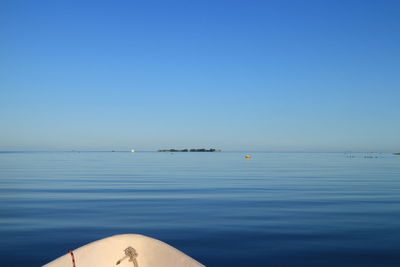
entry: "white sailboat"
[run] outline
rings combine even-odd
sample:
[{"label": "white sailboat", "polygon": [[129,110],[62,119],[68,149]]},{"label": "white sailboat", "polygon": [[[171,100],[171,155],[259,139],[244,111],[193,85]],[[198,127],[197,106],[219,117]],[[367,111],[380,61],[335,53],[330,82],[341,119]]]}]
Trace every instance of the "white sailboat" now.
[{"label": "white sailboat", "polygon": [[76,267],[80,266],[89,267],[109,267],[111,266],[126,267],[205,267],[203,265],[187,255],[162,241],[145,236],[136,234],[125,234],[121,235],[116,235],[93,242],[71,251],[47,264],[43,267]]}]

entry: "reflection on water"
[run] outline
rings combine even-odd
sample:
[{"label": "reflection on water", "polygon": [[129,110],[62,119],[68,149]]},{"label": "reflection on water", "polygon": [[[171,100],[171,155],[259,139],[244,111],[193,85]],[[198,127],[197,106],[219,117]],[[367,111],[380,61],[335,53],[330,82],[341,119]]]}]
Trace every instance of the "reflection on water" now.
[{"label": "reflection on water", "polygon": [[371,158],[352,153],[352,158],[340,153],[252,153],[252,158],[246,160],[243,153],[183,153],[65,152],[27,153],[0,153],[0,266],[39,266],[83,244],[111,235],[125,233],[141,233],[167,242],[209,266],[400,266],[400,158],[389,154],[380,154]]}]

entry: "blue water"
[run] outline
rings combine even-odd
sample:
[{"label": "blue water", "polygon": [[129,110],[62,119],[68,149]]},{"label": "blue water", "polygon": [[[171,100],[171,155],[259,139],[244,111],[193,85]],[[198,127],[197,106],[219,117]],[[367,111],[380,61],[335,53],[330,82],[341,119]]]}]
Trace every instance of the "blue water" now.
[{"label": "blue water", "polygon": [[160,239],[174,246],[208,266],[400,266],[400,157],[388,154],[374,154],[374,158],[364,158],[364,154],[355,154],[353,159],[341,153],[252,153],[252,159],[246,160],[243,153],[188,153],[70,152],[27,153],[0,153],[0,266],[40,266],[72,249],[98,239],[121,233],[139,233]]}]

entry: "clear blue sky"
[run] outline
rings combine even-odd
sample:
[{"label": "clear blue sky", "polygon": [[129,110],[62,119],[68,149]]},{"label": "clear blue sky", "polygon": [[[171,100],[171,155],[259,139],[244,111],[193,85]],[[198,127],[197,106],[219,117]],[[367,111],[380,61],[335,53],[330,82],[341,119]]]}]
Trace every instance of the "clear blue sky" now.
[{"label": "clear blue sky", "polygon": [[0,8],[0,150],[95,149],[135,149],[149,150],[161,148],[214,147],[228,150],[301,151],[400,151],[400,1],[353,1],[349,0],[341,1],[216,1],[39,1],[1,0]]}]

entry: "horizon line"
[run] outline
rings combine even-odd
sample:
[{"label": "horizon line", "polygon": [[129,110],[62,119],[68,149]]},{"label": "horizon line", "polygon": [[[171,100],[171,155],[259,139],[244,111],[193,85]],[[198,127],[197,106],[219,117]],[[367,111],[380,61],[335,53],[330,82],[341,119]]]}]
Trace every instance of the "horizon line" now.
[{"label": "horizon line", "polygon": [[[217,152],[183,152],[179,151],[175,153],[221,153],[226,152],[249,153],[306,153],[397,153],[397,151],[378,151],[368,150],[363,151],[359,150],[355,151],[348,150],[338,151],[320,150],[322,151],[298,150],[240,150],[222,150]],[[45,153],[46,152],[101,152],[125,152],[134,153],[147,152],[168,153],[166,152],[161,152],[157,150],[135,150],[135,152],[131,152],[130,150],[98,150],[94,149],[90,150],[68,149],[61,150],[57,149],[52,149],[48,150],[0,150],[0,153],[14,153],[33,152],[37,152],[37,153],[41,152]]]}]

